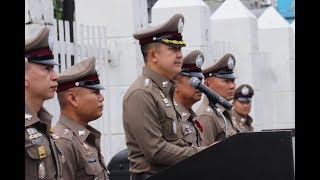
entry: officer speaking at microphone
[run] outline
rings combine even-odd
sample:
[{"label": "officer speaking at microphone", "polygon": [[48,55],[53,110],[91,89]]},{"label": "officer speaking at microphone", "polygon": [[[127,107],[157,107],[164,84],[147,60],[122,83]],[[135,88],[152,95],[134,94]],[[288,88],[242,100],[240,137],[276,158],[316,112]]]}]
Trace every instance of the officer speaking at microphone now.
[{"label": "officer speaking at microphone", "polygon": [[145,65],[140,76],[133,82],[126,92],[123,99],[123,125],[125,133],[125,138],[128,151],[128,157],[130,164],[131,180],[137,180],[144,179],[167,168],[172,165],[204,149],[204,147],[196,147],[188,146],[188,144],[183,138],[181,124],[180,125],[181,118],[173,103],[174,84],[172,77],[181,72],[181,67],[183,63],[183,55],[180,48],[186,45],[183,39],[182,34],[184,23],[184,17],[180,14],[176,14],[162,24],[142,30],[133,34],[134,38],[139,40],[141,51],[144,58]]}]

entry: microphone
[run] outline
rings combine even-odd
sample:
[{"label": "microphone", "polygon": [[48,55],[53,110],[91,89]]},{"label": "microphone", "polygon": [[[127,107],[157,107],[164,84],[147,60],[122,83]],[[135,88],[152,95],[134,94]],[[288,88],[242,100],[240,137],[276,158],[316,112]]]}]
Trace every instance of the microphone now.
[{"label": "microphone", "polygon": [[208,87],[202,83],[201,82],[198,78],[194,77],[191,77],[189,81],[190,85],[194,87],[204,93],[208,98],[210,102],[217,103],[224,107],[225,109],[230,110],[232,108],[232,104],[230,103],[225,99],[212,90]]}]

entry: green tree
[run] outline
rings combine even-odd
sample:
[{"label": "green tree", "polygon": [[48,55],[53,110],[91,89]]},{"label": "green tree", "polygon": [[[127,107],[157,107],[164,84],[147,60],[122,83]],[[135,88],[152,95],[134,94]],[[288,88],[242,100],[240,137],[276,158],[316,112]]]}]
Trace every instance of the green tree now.
[{"label": "green tree", "polygon": [[62,21],[63,17],[63,0],[53,0],[54,12],[54,18],[57,19],[61,19]]}]

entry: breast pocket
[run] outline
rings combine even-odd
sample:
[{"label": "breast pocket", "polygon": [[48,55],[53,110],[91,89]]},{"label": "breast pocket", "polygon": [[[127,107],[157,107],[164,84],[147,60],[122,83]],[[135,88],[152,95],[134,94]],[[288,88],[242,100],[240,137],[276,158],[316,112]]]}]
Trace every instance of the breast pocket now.
[{"label": "breast pocket", "polygon": [[98,176],[102,171],[103,170],[101,165],[98,160],[97,161],[90,163],[85,164],[85,171],[87,175]]},{"label": "breast pocket", "polygon": [[25,148],[28,155],[33,159],[43,159],[48,157],[51,156],[51,152],[50,145],[49,141],[43,133],[40,137],[38,137],[34,138],[29,136],[26,132],[25,139]]},{"label": "breast pocket", "polygon": [[165,116],[162,123],[163,132],[165,139],[170,140],[168,141],[173,141],[179,139],[179,137],[178,135],[180,131],[179,124],[177,120],[176,119],[176,112],[172,109],[166,108],[165,111]]}]

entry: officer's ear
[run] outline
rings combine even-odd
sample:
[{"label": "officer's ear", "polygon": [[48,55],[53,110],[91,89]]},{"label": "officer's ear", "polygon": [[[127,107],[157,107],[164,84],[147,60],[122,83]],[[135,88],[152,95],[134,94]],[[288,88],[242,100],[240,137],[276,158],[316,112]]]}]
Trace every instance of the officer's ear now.
[{"label": "officer's ear", "polygon": [[66,98],[70,104],[74,105],[72,106],[78,107],[77,99],[78,101],[77,97],[77,93],[73,91],[70,91],[66,93]]},{"label": "officer's ear", "polygon": [[158,61],[157,57],[157,53],[156,50],[152,49],[150,49],[148,53],[149,58],[147,58],[153,62],[153,63],[157,63]]}]

